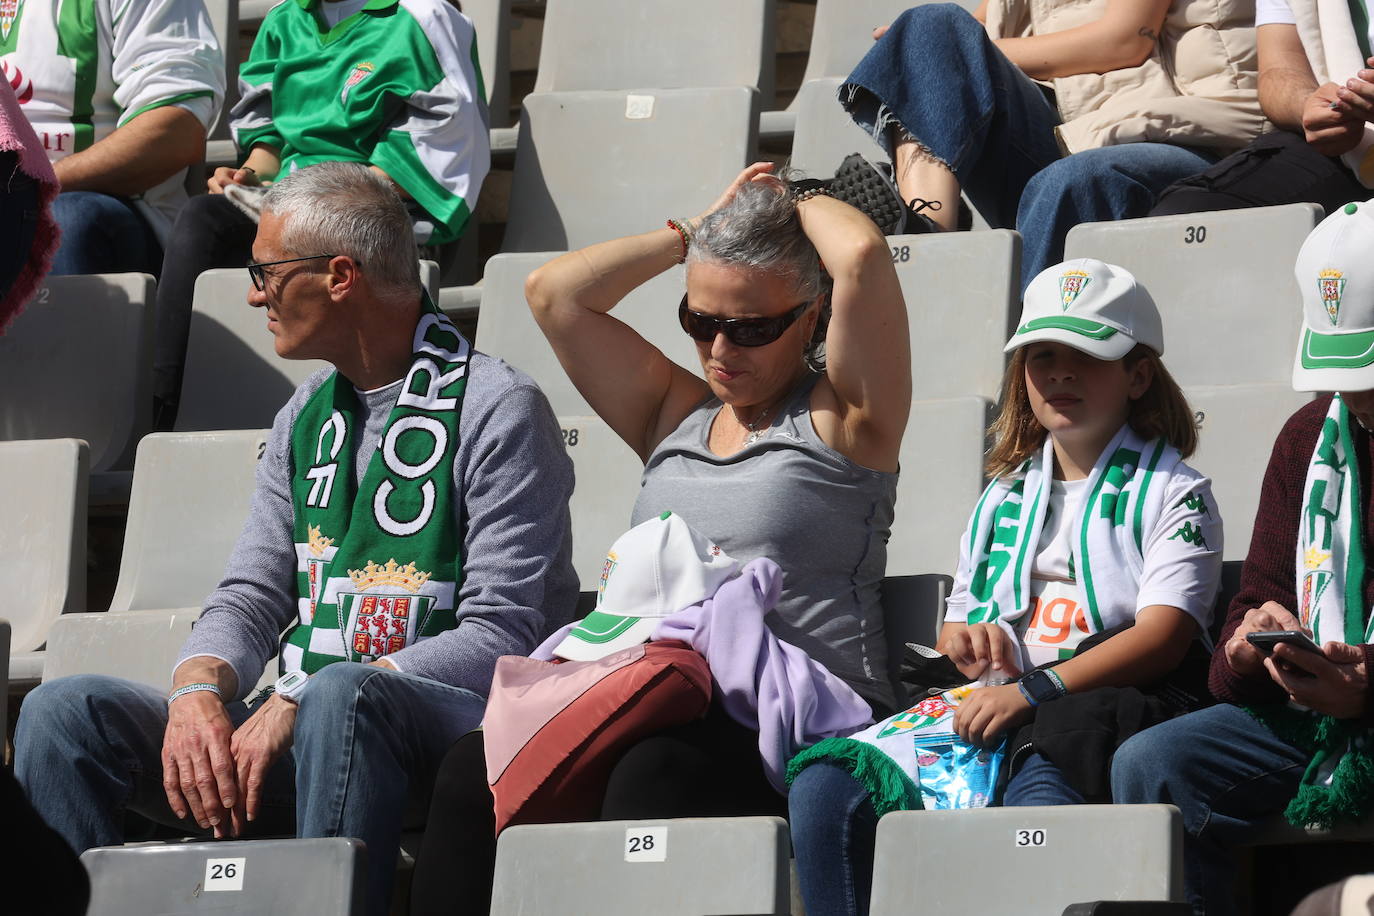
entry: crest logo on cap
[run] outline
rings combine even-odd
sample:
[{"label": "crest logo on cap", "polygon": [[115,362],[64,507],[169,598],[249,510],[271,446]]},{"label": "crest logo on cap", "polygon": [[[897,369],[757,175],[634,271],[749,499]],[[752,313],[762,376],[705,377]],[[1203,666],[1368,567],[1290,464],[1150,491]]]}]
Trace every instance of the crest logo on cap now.
[{"label": "crest logo on cap", "polygon": [[1091,281],[1090,275],[1085,271],[1075,269],[1066,271],[1059,280],[1059,285],[1062,309],[1067,311],[1081,293]]},{"label": "crest logo on cap", "polygon": [[375,66],[369,62],[362,62],[355,65],[346,80],[341,95],[341,102],[346,102],[350,90],[369,76],[375,71]]},{"label": "crest logo on cap", "polygon": [[618,565],[618,556],[614,551],[610,551],[606,556],[598,583],[598,606],[604,598],[604,594],[609,578]]},{"label": "crest logo on cap", "polygon": [[1341,271],[1333,269],[1324,269],[1318,273],[1318,287],[1319,295],[1333,326],[1337,324],[1340,306],[1344,288],[1347,282]]}]

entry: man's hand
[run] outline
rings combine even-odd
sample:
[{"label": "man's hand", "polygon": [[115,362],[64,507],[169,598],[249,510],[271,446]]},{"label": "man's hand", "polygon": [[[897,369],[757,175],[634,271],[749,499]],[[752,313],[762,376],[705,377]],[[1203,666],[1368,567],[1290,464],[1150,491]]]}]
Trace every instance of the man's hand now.
[{"label": "man's hand", "polygon": [[962,673],[971,679],[980,678],[990,670],[1012,677],[1019,674],[1018,655],[1016,647],[1007,633],[996,624],[981,623],[967,626],[950,635],[945,644],[944,652]]},{"label": "man's hand", "polygon": [[973,691],[956,707],[954,715],[954,728],[957,734],[967,742],[985,747],[995,744],[1005,732],[1030,720],[1033,714],[1032,709],[1016,683],[998,686],[980,688]]},{"label": "man's hand", "polygon": [[216,836],[223,836],[227,817],[239,799],[230,744],[234,729],[222,700],[211,691],[197,691],[181,696],[169,705],[169,718],[162,751],[163,785],[171,809],[178,818],[186,818],[188,811],[202,829],[213,829]]},{"label": "man's hand", "polygon": [[1246,638],[1247,633],[1283,630],[1295,630],[1302,629],[1299,621],[1293,614],[1277,602],[1269,601],[1260,607],[1249,610],[1241,624],[1224,646],[1226,661],[1235,673],[1242,676],[1251,676],[1262,673],[1266,668],[1264,654],[1250,644]]},{"label": "man's hand", "polygon": [[1266,659],[1264,664],[1272,679],[1287,692],[1292,700],[1318,713],[1342,719],[1360,718],[1364,713],[1368,686],[1368,673],[1365,667],[1363,650],[1359,647],[1333,641],[1324,644],[1321,655],[1284,644],[1277,645],[1271,657]]},{"label": "man's hand", "polygon": [[[1362,69],[1338,88],[1336,94],[1341,104],[1339,109],[1365,121],[1374,121],[1374,69]],[[1374,57],[1366,61],[1367,66],[1374,67]]]},{"label": "man's hand", "polygon": [[238,804],[233,811],[233,836],[241,835],[245,823],[255,820],[259,810],[263,782],[274,763],[291,747],[294,737],[294,727],[298,708],[297,703],[273,694],[233,734],[229,747],[235,763],[237,783],[241,790]]},{"label": "man's hand", "polygon": [[237,184],[255,186],[260,184],[256,170],[250,167],[244,166],[233,168],[221,166],[217,168],[207,181],[208,192],[212,194],[223,194],[225,186],[231,184]]},{"label": "man's hand", "polygon": [[1333,83],[1327,83],[1320,86],[1309,96],[1302,109],[1302,124],[1306,140],[1316,151],[1327,156],[1338,156],[1354,148],[1363,134],[1364,120],[1351,112],[1339,95],[1340,87]]}]

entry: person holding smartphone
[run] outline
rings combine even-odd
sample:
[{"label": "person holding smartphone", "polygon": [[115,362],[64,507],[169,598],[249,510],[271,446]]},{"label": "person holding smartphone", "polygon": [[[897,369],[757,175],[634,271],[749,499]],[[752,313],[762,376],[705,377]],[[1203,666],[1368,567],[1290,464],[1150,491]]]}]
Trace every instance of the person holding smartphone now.
[{"label": "person holding smartphone", "polygon": [[[1211,663],[1209,687],[1222,703],[1143,731],[1118,748],[1112,767],[1113,797],[1117,803],[1171,802],[1182,811],[1185,831],[1185,881],[1188,897],[1198,913],[1221,916],[1235,912],[1233,848],[1280,811],[1295,825],[1331,825],[1364,817],[1374,808],[1374,779],[1369,779],[1374,719],[1369,673],[1374,646],[1374,583],[1366,564],[1374,523],[1371,473],[1374,445],[1374,281],[1367,254],[1374,245],[1374,202],[1347,205],[1323,221],[1304,242],[1295,269],[1304,304],[1304,323],[1292,377],[1296,390],[1331,392],[1298,409],[1278,435],[1265,476],[1249,554]],[[1309,631],[1320,648],[1315,653],[1292,638],[1249,637],[1278,630]]]}]

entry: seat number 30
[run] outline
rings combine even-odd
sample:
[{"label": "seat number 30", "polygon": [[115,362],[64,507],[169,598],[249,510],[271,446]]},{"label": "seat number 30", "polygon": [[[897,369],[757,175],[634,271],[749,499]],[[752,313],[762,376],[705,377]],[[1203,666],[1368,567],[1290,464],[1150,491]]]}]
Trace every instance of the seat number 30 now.
[{"label": "seat number 30", "polygon": [[1042,847],[1046,845],[1046,830],[1038,829],[1017,829],[1014,833],[1014,845],[1019,848]]}]

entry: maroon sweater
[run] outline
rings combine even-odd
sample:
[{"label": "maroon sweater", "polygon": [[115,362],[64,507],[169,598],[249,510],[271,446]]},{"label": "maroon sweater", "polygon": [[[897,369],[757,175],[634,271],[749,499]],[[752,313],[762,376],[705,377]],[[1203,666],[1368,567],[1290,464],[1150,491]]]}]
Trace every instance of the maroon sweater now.
[{"label": "maroon sweater", "polygon": [[[1236,674],[1226,661],[1224,646],[1249,610],[1272,600],[1297,614],[1295,557],[1304,485],[1310,461],[1332,398],[1326,394],[1292,414],[1276,439],[1263,482],[1249,553],[1243,567],[1239,592],[1231,602],[1210,669],[1209,688],[1219,700],[1239,704],[1282,702],[1288,697],[1265,672],[1246,677]],[[1351,431],[1362,488],[1365,544],[1374,543],[1374,480],[1371,476],[1371,435],[1356,423]],[[1374,607],[1374,576],[1367,572],[1363,586],[1365,608]],[[1374,725],[1374,677],[1370,678],[1371,691],[1366,703],[1364,721]],[[1374,673],[1374,645],[1363,645],[1367,670]]]}]

